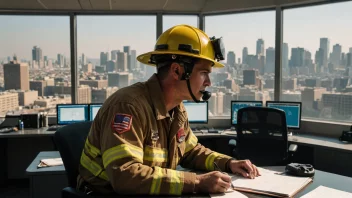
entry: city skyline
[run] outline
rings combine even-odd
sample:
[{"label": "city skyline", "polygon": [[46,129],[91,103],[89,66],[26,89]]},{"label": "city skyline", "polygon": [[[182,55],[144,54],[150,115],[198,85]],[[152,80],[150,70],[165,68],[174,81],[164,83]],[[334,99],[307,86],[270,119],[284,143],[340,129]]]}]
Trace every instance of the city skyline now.
[{"label": "city skyline", "polygon": [[[77,22],[78,54],[85,53],[88,58],[99,58],[100,52],[121,49],[125,45],[131,45],[137,51],[137,55],[152,50],[156,40],[156,16],[77,16]],[[352,39],[347,37],[352,34],[352,27],[347,26],[352,19],[352,14],[348,11],[352,10],[352,1],[331,4],[291,9],[284,11],[283,41],[289,44],[289,48],[302,47],[314,54],[319,47],[319,38],[330,38],[330,47],[338,43],[342,46],[342,52],[348,52],[348,48],[352,47]],[[43,56],[53,59],[59,53],[70,58],[69,45],[69,16],[10,16],[2,15],[0,19],[0,24],[5,31],[0,31],[0,42],[5,48],[0,49],[0,58],[4,59],[15,54],[20,58],[30,60],[31,55],[30,50],[37,44],[43,51]],[[243,47],[248,47],[248,54],[255,54],[255,42],[260,38],[264,39],[265,48],[274,47],[275,33],[275,11],[270,11],[226,15],[206,16],[205,23],[205,32],[209,35],[223,36],[225,43],[226,51],[234,51],[237,57],[241,57]],[[170,16],[164,16],[164,28],[180,23],[189,23],[193,25],[197,20],[197,16],[184,16],[180,17]],[[316,13],[325,13],[322,16]]]}]

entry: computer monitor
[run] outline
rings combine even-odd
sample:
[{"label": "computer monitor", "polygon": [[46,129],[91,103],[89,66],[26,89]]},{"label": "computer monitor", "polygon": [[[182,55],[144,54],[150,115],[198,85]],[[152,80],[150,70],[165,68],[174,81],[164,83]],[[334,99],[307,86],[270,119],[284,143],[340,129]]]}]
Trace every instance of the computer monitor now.
[{"label": "computer monitor", "polygon": [[59,104],[56,106],[57,110],[57,124],[60,125],[65,125],[73,123],[88,121],[89,119],[89,113],[88,104]]},{"label": "computer monitor", "polygon": [[92,121],[93,121],[99,109],[101,108],[102,104],[89,104],[89,110],[90,114],[89,112],[90,115],[89,120]]},{"label": "computer monitor", "polygon": [[284,111],[285,111],[286,117],[287,127],[290,129],[300,129],[301,121],[302,102],[294,102],[274,101],[267,101],[266,104],[267,107],[280,109]]},{"label": "computer monitor", "polygon": [[198,103],[190,101],[183,101],[183,103],[186,109],[188,116],[189,123],[196,123],[200,124],[204,123],[208,123],[208,102],[206,101],[202,101]]},{"label": "computer monitor", "polygon": [[237,118],[238,110],[245,107],[249,107],[254,106],[261,107],[263,106],[263,102],[261,101],[231,101],[231,124],[232,126],[236,126],[237,124]]}]

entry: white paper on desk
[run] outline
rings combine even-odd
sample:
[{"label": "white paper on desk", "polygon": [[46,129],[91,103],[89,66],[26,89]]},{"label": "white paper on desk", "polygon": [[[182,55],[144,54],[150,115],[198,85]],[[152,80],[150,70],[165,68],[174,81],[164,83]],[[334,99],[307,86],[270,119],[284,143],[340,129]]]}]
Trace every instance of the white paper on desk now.
[{"label": "white paper on desk", "polygon": [[55,166],[63,165],[63,163],[62,158],[52,158],[50,159],[44,159],[40,160],[40,165],[39,163],[38,167]]},{"label": "white paper on desk", "polygon": [[243,194],[239,192],[234,190],[231,190],[224,193],[216,194],[210,194],[210,196],[211,198],[215,197],[230,198],[249,198]]},{"label": "white paper on desk", "polygon": [[352,193],[350,193],[343,191],[330,188],[324,186],[320,186],[315,189],[307,194],[301,197],[302,198],[339,198],[350,198],[352,197]]},{"label": "white paper on desk", "polygon": [[255,192],[262,194],[269,193],[278,197],[290,197],[297,193],[305,186],[313,180],[308,177],[296,177],[277,174],[273,171],[257,167],[261,175],[254,179],[250,179],[235,175],[231,174],[233,184],[236,190],[242,191]]}]

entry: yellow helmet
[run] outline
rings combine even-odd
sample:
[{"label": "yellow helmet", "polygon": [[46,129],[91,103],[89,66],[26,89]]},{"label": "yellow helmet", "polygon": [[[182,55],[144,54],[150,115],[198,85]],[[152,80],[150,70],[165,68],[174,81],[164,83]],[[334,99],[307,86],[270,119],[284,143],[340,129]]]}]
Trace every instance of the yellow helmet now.
[{"label": "yellow helmet", "polygon": [[152,56],[155,55],[169,54],[172,55],[180,55],[198,58],[208,60],[212,62],[214,67],[224,67],[224,65],[217,61],[224,60],[224,55],[225,53],[223,44],[221,38],[216,38],[214,37],[210,38],[201,30],[197,28],[187,25],[178,25],[166,30],[158,39],[154,51],[149,52],[142,54],[137,57],[137,60],[144,64],[155,66],[155,62],[152,60]]}]

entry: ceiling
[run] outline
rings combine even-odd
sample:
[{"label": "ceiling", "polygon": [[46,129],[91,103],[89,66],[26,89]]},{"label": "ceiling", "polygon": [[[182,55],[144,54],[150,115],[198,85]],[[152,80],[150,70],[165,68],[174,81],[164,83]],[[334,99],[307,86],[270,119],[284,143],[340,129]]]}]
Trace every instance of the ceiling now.
[{"label": "ceiling", "polygon": [[233,11],[251,10],[256,9],[273,8],[277,5],[302,5],[317,2],[327,2],[330,0],[0,0],[0,9],[2,12],[17,11],[66,11],[89,12],[96,11],[105,12],[103,11],[118,12],[141,13],[146,12],[179,13],[202,13],[206,14],[211,13],[217,13]]}]

